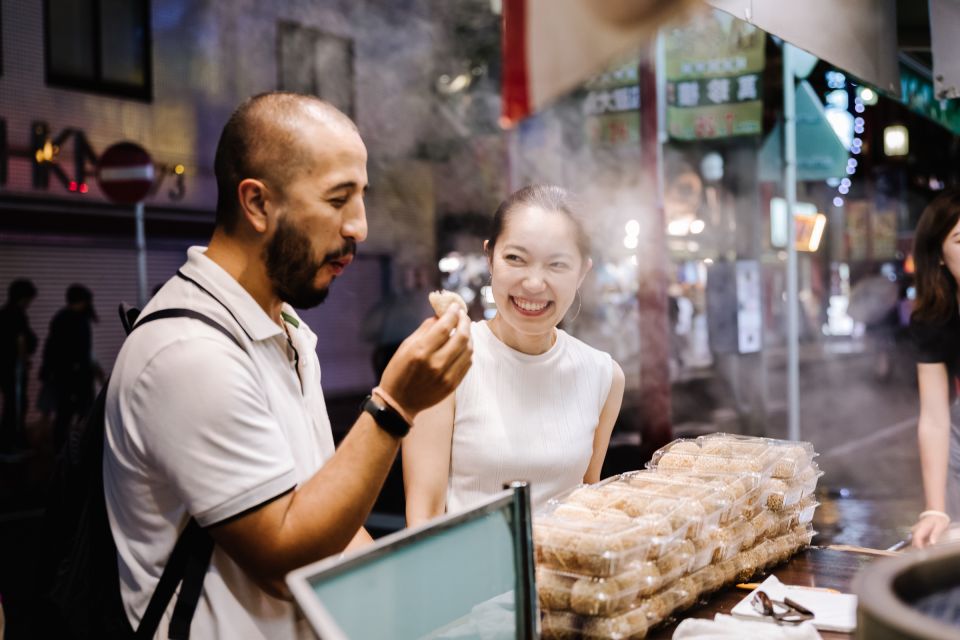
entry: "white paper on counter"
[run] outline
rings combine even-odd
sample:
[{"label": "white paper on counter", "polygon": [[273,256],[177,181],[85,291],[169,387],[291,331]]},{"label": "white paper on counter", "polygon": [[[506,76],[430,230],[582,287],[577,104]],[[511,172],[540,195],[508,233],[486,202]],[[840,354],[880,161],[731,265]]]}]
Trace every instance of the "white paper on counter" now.
[{"label": "white paper on counter", "polygon": [[733,607],[731,614],[736,617],[749,620],[765,620],[773,622],[771,618],[762,615],[753,608],[751,601],[756,591],[763,590],[771,599],[783,601],[784,597],[790,598],[813,612],[816,617],[811,621],[820,630],[850,633],[856,629],[857,596],[852,594],[836,593],[786,585],[780,582],[776,577],[771,575],[755,590]]}]

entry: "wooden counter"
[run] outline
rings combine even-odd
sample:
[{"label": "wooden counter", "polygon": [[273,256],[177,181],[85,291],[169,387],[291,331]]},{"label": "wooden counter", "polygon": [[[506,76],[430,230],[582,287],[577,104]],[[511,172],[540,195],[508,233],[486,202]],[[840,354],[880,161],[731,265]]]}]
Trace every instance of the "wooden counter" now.
[{"label": "wooden counter", "polygon": [[[769,571],[785,584],[833,588],[846,593],[850,593],[852,580],[859,569],[874,560],[876,556],[855,552],[824,549],[814,547],[794,556],[790,561]],[[706,604],[693,607],[680,615],[677,622],[653,630],[647,637],[654,640],[670,640],[680,619],[688,618],[702,618],[711,619],[718,613],[728,614],[733,607],[750,592],[732,586],[723,589],[711,596]],[[824,640],[837,639],[849,640],[853,634],[819,631]],[[766,575],[755,577],[754,582],[762,582]]]}]

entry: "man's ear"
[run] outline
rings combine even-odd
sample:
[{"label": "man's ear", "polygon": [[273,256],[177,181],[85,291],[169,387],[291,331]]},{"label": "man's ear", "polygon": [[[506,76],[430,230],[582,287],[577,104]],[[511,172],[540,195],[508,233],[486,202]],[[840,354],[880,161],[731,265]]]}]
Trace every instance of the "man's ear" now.
[{"label": "man's ear", "polygon": [[269,225],[269,215],[266,209],[266,203],[269,194],[266,185],[260,180],[248,178],[241,181],[237,188],[239,205],[242,216],[257,233],[265,233]]}]

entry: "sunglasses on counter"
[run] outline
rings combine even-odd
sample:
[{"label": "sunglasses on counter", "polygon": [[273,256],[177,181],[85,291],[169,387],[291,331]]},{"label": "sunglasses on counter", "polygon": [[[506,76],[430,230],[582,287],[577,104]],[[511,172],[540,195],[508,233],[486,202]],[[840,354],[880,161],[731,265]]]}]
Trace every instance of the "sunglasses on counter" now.
[{"label": "sunglasses on counter", "polygon": [[755,611],[766,617],[770,617],[779,624],[798,624],[814,618],[814,613],[793,600],[786,598],[782,601],[772,599],[763,591],[757,591],[751,600],[751,604]]}]

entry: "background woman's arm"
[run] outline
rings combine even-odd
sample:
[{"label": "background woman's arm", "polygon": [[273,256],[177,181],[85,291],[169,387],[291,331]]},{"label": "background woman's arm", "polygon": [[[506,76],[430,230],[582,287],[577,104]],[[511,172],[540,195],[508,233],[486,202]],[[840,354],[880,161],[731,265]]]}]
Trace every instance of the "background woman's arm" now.
[{"label": "background woman's arm", "polygon": [[[921,363],[917,365],[920,400],[920,414],[918,424],[918,437],[926,510],[944,512],[948,467],[948,456],[950,441],[949,373],[944,363]],[[919,520],[913,527],[913,546],[922,547],[935,543],[949,524],[948,518],[932,513]]]}]

